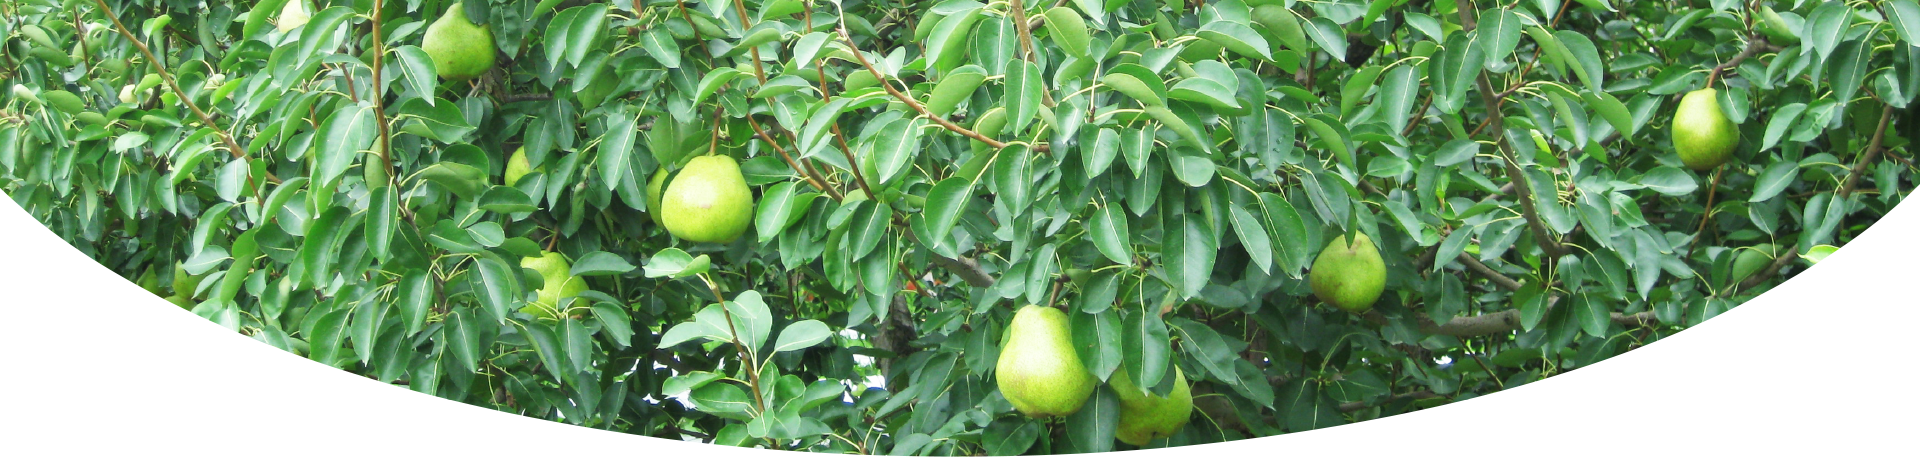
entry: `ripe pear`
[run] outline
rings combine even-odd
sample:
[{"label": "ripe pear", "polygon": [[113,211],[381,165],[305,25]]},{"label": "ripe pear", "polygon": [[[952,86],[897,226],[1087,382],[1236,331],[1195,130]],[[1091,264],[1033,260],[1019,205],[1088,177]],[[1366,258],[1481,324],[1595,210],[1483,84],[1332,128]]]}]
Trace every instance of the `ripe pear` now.
[{"label": "ripe pear", "polygon": [[1729,160],[1739,142],[1738,127],[1725,116],[1716,97],[1716,89],[1706,88],[1687,93],[1682,99],[1675,113],[1672,126],[1673,144],[1683,163],[1694,170],[1703,171],[1712,169]]},{"label": "ripe pear", "polygon": [[1354,313],[1367,312],[1384,290],[1386,277],[1383,261],[1371,239],[1363,233],[1354,232],[1354,242],[1348,243],[1345,236],[1336,237],[1316,258],[1309,272],[1309,285],[1318,298],[1339,308]]},{"label": "ripe pear", "polygon": [[276,26],[279,31],[284,33],[301,26],[308,22],[310,18],[310,14],[307,10],[304,4],[304,0],[289,0],[282,9],[278,18]]},{"label": "ripe pear", "polygon": [[1176,365],[1175,387],[1165,397],[1157,396],[1133,383],[1123,370],[1117,370],[1109,380],[1109,385],[1116,393],[1121,403],[1116,438],[1123,442],[1137,446],[1144,446],[1151,440],[1168,437],[1179,431],[1189,421],[1193,408],[1192,394],[1182,372]]},{"label": "ripe pear", "polygon": [[754,208],[753,196],[735,159],[722,155],[694,157],[666,186],[661,196],[660,211],[661,224],[674,236],[687,241],[698,242],[729,243],[740,237],[751,222]]},{"label": "ripe pear", "polygon": [[438,74],[441,78],[452,81],[467,80],[485,73],[495,65],[495,42],[489,26],[476,24],[467,19],[462,3],[454,3],[440,18],[426,28],[421,46],[434,63]]},{"label": "ripe pear", "polygon": [[585,280],[570,274],[570,264],[562,254],[556,252],[542,251],[540,256],[523,258],[519,266],[532,269],[540,274],[544,282],[543,287],[536,292],[536,299],[534,303],[520,310],[542,319],[555,319],[560,315],[559,304],[562,299],[576,296],[588,290]]},{"label": "ripe pear", "polygon": [[660,209],[661,205],[661,192],[669,172],[663,168],[656,171],[650,179],[646,190],[648,200],[646,203],[648,213],[650,217],[656,225],[660,225],[662,222]]},{"label": "ripe pear", "polygon": [[1084,367],[1073,346],[1067,316],[1057,308],[1028,305],[1016,312],[1006,329],[1006,339],[998,358],[995,371],[997,385],[1004,397],[1018,410],[1027,416],[1037,418],[1064,416],[1078,412],[1098,382]]},{"label": "ripe pear", "polygon": [[509,157],[504,173],[504,181],[505,185],[510,187],[515,185],[523,176],[534,170],[531,166],[526,156],[524,145]]}]

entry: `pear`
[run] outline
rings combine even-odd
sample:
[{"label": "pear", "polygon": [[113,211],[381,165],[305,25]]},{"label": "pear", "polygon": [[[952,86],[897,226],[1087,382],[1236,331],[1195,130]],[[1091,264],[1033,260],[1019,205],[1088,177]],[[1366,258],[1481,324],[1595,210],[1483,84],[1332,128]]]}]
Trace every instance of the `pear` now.
[{"label": "pear", "polygon": [[1118,424],[1115,437],[1123,442],[1137,446],[1144,446],[1152,440],[1169,437],[1180,430],[1189,420],[1194,407],[1190,387],[1184,378],[1183,372],[1175,366],[1175,387],[1165,397],[1157,396],[1134,384],[1123,370],[1117,370],[1109,380],[1109,385],[1116,393],[1121,403]]},{"label": "pear", "polygon": [[276,26],[279,31],[284,33],[308,23],[310,15],[304,4],[304,0],[289,0],[282,9],[278,18]]},{"label": "pear", "polygon": [[729,243],[740,237],[751,222],[754,208],[753,198],[736,161],[732,157],[721,155],[695,157],[667,184],[661,196],[659,215],[662,224],[674,237],[693,242]]},{"label": "pear", "polygon": [[165,298],[165,300],[176,305],[185,310],[192,310],[196,304],[189,298],[178,295],[173,295]]},{"label": "pear", "polygon": [[650,179],[646,190],[648,200],[646,204],[649,215],[656,225],[661,224],[661,192],[669,172],[663,168],[656,171]]},{"label": "pear", "polygon": [[1019,411],[1032,418],[1065,416],[1078,412],[1098,382],[1084,367],[1073,346],[1067,316],[1057,308],[1028,305],[1016,312],[1006,329],[1006,339],[998,358],[995,371],[996,383],[1003,396]]},{"label": "pear", "polygon": [[135,283],[144,290],[157,296],[163,295],[157,276],[155,274],[151,265],[143,269],[143,273],[136,278]]},{"label": "pear", "polygon": [[509,157],[504,173],[504,182],[506,186],[512,187],[525,175],[534,170],[531,166],[526,156],[524,145]]},{"label": "pear", "polygon": [[1313,292],[1318,298],[1339,308],[1354,313],[1363,313],[1369,310],[1384,290],[1386,277],[1383,261],[1371,239],[1366,234],[1355,231],[1353,243],[1348,243],[1345,236],[1336,237],[1316,258],[1309,272],[1309,284]]},{"label": "pear", "polygon": [[1772,43],[1784,46],[1789,46],[1799,43],[1800,39],[1798,34],[1804,24],[1804,20],[1796,15],[1790,20],[1777,12],[1769,6],[1761,5],[1758,11],[1757,27],[1768,39]]},{"label": "pear", "polygon": [[438,74],[441,78],[452,81],[467,80],[485,73],[495,65],[495,42],[489,26],[476,24],[468,20],[461,3],[453,3],[442,17],[427,27],[421,46],[434,63]]},{"label": "pear", "polygon": [[576,296],[588,290],[585,280],[570,274],[570,265],[562,253],[542,251],[540,256],[523,258],[519,266],[533,270],[541,274],[544,284],[536,293],[535,303],[521,309],[521,311],[542,319],[555,319],[560,315],[559,302],[563,299]]},{"label": "pear", "polygon": [[194,297],[197,288],[203,278],[189,275],[184,268],[183,264],[176,263],[172,280],[172,289],[176,295],[187,298]]},{"label": "pear", "polygon": [[1683,163],[1694,170],[1703,171],[1710,170],[1729,160],[1739,142],[1738,127],[1725,116],[1716,97],[1716,89],[1706,88],[1689,92],[1682,98],[1674,116],[1672,128],[1672,142]]}]

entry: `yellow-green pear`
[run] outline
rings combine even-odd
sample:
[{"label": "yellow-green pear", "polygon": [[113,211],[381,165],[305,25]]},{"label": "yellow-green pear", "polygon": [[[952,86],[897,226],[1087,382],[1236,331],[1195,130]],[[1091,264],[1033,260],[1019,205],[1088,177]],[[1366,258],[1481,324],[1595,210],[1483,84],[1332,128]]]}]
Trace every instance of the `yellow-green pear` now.
[{"label": "yellow-green pear", "polygon": [[1098,381],[1085,369],[1072,344],[1068,317],[1057,308],[1028,305],[1016,312],[1006,329],[1005,342],[998,357],[995,371],[996,383],[1003,396],[1018,410],[1027,416],[1035,418],[1066,416],[1078,411],[1085,403]]},{"label": "yellow-green pear", "polygon": [[144,271],[134,280],[135,284],[145,290],[158,296],[162,295],[162,290],[151,265],[142,270]]},{"label": "yellow-green pear", "polygon": [[1729,160],[1739,142],[1738,127],[1725,116],[1717,99],[1715,89],[1705,88],[1687,93],[1682,99],[1673,118],[1672,133],[1673,145],[1683,163],[1694,170],[1703,171],[1713,169]]},{"label": "yellow-green pear", "polygon": [[177,263],[175,267],[172,282],[172,287],[175,295],[187,298],[194,297],[197,288],[203,278],[187,274],[183,264]]},{"label": "yellow-green pear", "polygon": [[1345,236],[1336,237],[1320,254],[1312,264],[1309,274],[1309,284],[1314,294],[1321,300],[1349,312],[1360,313],[1368,311],[1384,290],[1386,275],[1383,261],[1370,237],[1356,230],[1353,243],[1348,243]]},{"label": "yellow-green pear", "polygon": [[510,187],[515,185],[520,179],[533,170],[526,156],[524,146],[518,149],[510,157],[507,162],[504,173],[504,181],[505,185]]},{"label": "yellow-green pear", "polygon": [[1137,446],[1144,446],[1152,440],[1168,437],[1176,433],[1189,421],[1193,408],[1192,394],[1182,371],[1175,366],[1175,387],[1165,397],[1157,396],[1133,383],[1123,370],[1117,370],[1109,380],[1109,385],[1116,393],[1120,401],[1119,419],[1115,437],[1123,442]]},{"label": "yellow-green pear", "polygon": [[730,243],[740,237],[751,222],[754,209],[753,198],[736,161],[732,157],[721,155],[695,157],[667,184],[661,196],[660,211],[661,224],[675,237],[692,242]]},{"label": "yellow-green pear", "polygon": [[178,295],[173,295],[165,298],[165,300],[187,310],[192,310],[196,304],[189,298]]},{"label": "yellow-green pear", "polygon": [[646,204],[648,214],[655,224],[661,224],[661,192],[669,172],[663,168],[656,171],[650,179],[646,190],[648,200]]},{"label": "yellow-green pear", "polygon": [[555,319],[561,314],[559,307],[561,300],[578,295],[588,290],[585,280],[570,274],[570,264],[564,256],[557,252],[542,251],[539,256],[523,258],[519,266],[524,268],[533,269],[541,275],[544,283],[542,288],[536,291],[536,300],[527,307],[523,307],[521,311],[542,319]]},{"label": "yellow-green pear", "polygon": [[278,18],[276,26],[279,31],[284,33],[301,26],[308,22],[310,18],[310,14],[307,10],[304,4],[306,0],[289,0],[282,9]]},{"label": "yellow-green pear", "polygon": [[461,3],[453,3],[441,17],[426,28],[421,46],[434,63],[438,74],[441,78],[452,81],[467,80],[485,73],[495,65],[495,42],[489,26],[476,24],[468,19]]}]

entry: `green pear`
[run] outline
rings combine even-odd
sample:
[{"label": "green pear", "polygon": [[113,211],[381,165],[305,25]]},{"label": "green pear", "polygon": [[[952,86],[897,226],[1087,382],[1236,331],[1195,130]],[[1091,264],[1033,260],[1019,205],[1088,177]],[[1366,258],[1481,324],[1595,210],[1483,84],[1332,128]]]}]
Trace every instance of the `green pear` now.
[{"label": "green pear", "polygon": [[284,33],[308,23],[310,15],[304,4],[304,0],[289,0],[282,9],[278,18],[276,26],[279,31]]},{"label": "green pear", "polygon": [[754,209],[753,197],[736,162],[732,157],[721,155],[695,157],[666,186],[661,196],[660,211],[661,224],[674,236],[692,242],[730,243],[740,237],[751,222]]},{"label": "green pear", "polygon": [[167,301],[187,310],[192,310],[196,304],[189,298],[178,295],[173,295],[165,298]]},{"label": "green pear", "polygon": [[1354,242],[1348,243],[1345,236],[1336,237],[1320,254],[1312,264],[1309,274],[1309,284],[1314,294],[1323,301],[1350,312],[1361,313],[1368,311],[1384,290],[1386,275],[1383,261],[1371,239],[1363,233],[1354,232]]},{"label": "green pear", "polygon": [[1738,127],[1725,116],[1716,97],[1716,89],[1706,88],[1687,93],[1682,99],[1674,116],[1672,128],[1673,145],[1683,162],[1690,168],[1700,171],[1710,170],[1729,160],[1739,142]]},{"label": "green pear", "polygon": [[1729,283],[1736,284],[1769,265],[1775,258],[1777,248],[1771,244],[1761,244],[1748,249],[1741,249],[1731,263]]},{"label": "green pear", "polygon": [[194,296],[197,288],[203,278],[197,276],[189,275],[184,268],[183,264],[177,263],[175,267],[172,282],[172,289],[176,295],[183,297],[190,298]]},{"label": "green pear", "polygon": [[1067,316],[1057,308],[1028,305],[1016,312],[1006,329],[1006,339],[998,358],[995,371],[997,385],[1003,396],[1018,410],[1027,416],[1037,418],[1064,416],[1078,412],[1098,382],[1084,367],[1073,346]]},{"label": "green pear", "polygon": [[1758,10],[1758,21],[1755,21],[1758,29],[1765,35],[1771,43],[1784,46],[1789,46],[1799,43],[1800,39],[1798,34],[1804,24],[1803,19],[1796,15],[1791,20],[1773,10],[1770,6],[1762,5]]},{"label": "green pear", "polygon": [[468,20],[461,3],[453,3],[442,17],[427,27],[422,42],[421,47],[434,63],[438,74],[441,78],[452,81],[467,80],[483,74],[495,65],[495,42],[489,26],[476,24]]},{"label": "green pear", "polygon": [[1123,442],[1137,446],[1144,446],[1152,440],[1168,437],[1176,433],[1189,421],[1193,408],[1192,394],[1182,371],[1175,366],[1175,387],[1165,397],[1157,396],[1134,384],[1123,370],[1116,370],[1109,380],[1109,385],[1116,393],[1121,403],[1116,438]]},{"label": "green pear", "polygon": [[504,181],[505,185],[510,187],[515,185],[523,176],[534,170],[531,166],[526,156],[524,145],[509,157],[504,173]]},{"label": "green pear", "polygon": [[157,277],[155,274],[151,265],[149,265],[143,270],[142,274],[136,278],[135,283],[143,289],[157,296],[162,296],[162,291]]},{"label": "green pear", "polygon": [[650,179],[647,189],[647,196],[648,200],[646,204],[649,215],[656,225],[661,224],[661,217],[660,213],[661,201],[661,191],[669,173],[663,168],[656,171]]},{"label": "green pear", "polygon": [[532,269],[540,274],[544,282],[543,287],[536,292],[536,301],[520,310],[542,319],[555,319],[561,315],[559,305],[561,300],[578,295],[588,290],[585,280],[577,276],[571,275],[569,262],[563,255],[557,252],[542,251],[540,256],[523,258],[519,266]]}]

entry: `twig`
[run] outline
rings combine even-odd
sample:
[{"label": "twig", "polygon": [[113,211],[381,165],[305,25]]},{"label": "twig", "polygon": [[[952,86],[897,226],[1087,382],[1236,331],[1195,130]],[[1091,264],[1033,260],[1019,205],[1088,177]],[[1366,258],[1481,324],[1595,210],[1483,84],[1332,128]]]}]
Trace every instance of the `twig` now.
[{"label": "twig", "polygon": [[1758,34],[1750,35],[1747,46],[1741,52],[1731,59],[1713,68],[1708,77],[1705,86],[1711,88],[1715,79],[1719,78],[1726,71],[1735,67],[1747,59],[1767,49],[1769,44],[1764,37]]},{"label": "twig", "polygon": [[1776,258],[1768,265],[1762,269],[1753,273],[1738,284],[1734,293],[1755,287],[1776,275],[1779,270],[1796,258],[1798,245],[1794,244],[1775,252]]},{"label": "twig", "polygon": [[[185,91],[181,89],[174,77],[164,67],[146,44],[132,33],[120,20],[105,0],[95,0],[96,3],[109,18],[119,32],[125,37],[152,63],[155,71],[162,79],[179,97],[180,102],[184,105],[221,138],[232,156],[238,160],[249,161],[244,150],[227,131],[214,122],[212,118],[196,105]],[[259,189],[253,182],[252,174],[248,174],[249,188],[253,193],[255,199],[259,199]],[[266,178],[270,183],[279,184],[280,180],[270,172],[266,172]]]},{"label": "twig", "polygon": [[381,87],[381,78],[384,49],[381,27],[383,0],[373,0],[371,20],[373,61],[371,70],[372,80],[368,99],[372,101],[377,123],[379,156],[382,160],[386,169],[389,183],[396,179],[395,167],[391,155],[391,134],[384,108],[384,92]]},{"label": "twig", "polygon": [[894,88],[884,75],[879,72],[866,58],[853,42],[848,31],[843,26],[839,31],[841,38],[848,46],[860,64],[864,67],[879,81],[882,88],[892,96],[937,124],[949,130],[982,142],[996,149],[1004,149],[1007,144],[988,137],[954,123],[929,111],[926,107],[907,95]]},{"label": "twig", "polygon": [[1883,109],[1882,115],[1868,148],[1862,152],[1861,157],[1852,168],[1844,184],[1837,193],[1837,197],[1844,198],[1853,192],[1866,168],[1881,151],[1885,133],[1895,108],[1887,104]]},{"label": "twig", "polygon": [[1507,290],[1517,290],[1523,287],[1521,283],[1494,270],[1473,257],[1463,252],[1457,256],[1457,260],[1470,270],[1488,279],[1495,284]]}]

